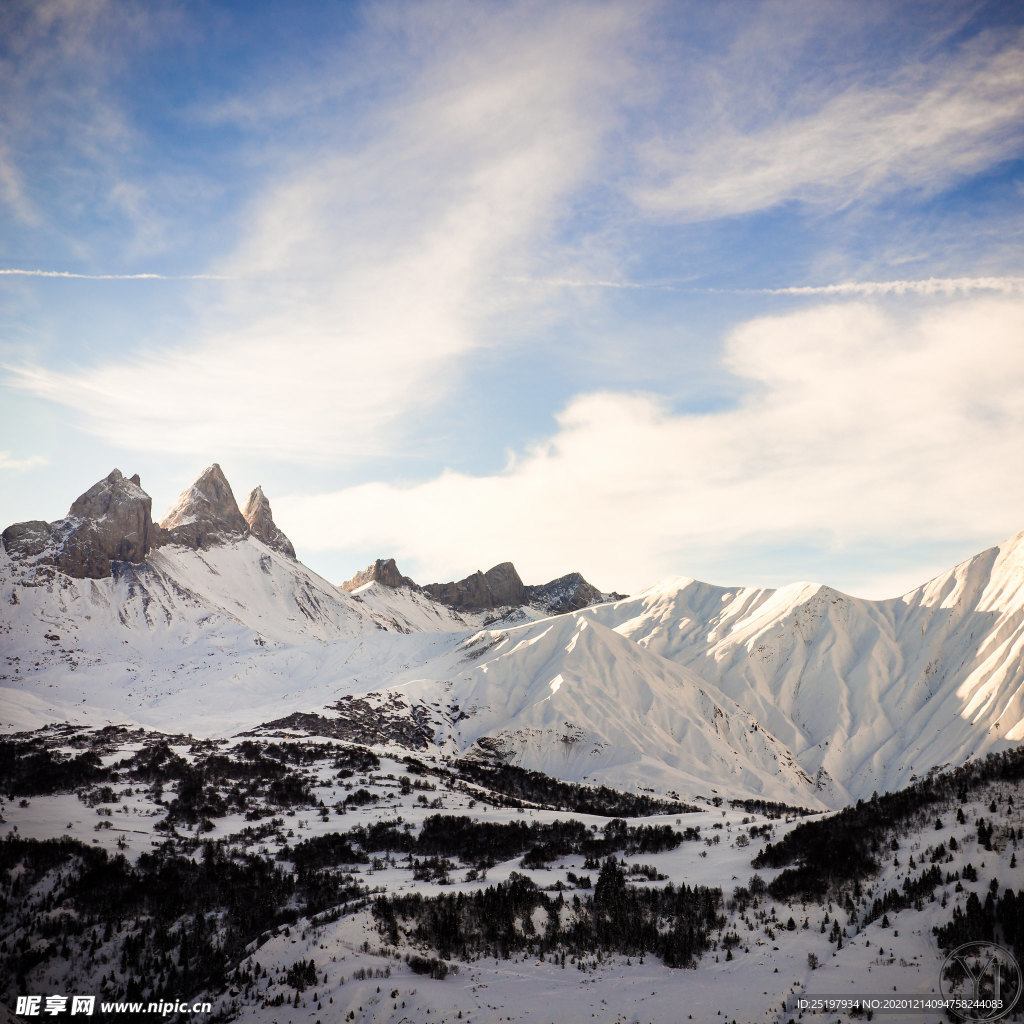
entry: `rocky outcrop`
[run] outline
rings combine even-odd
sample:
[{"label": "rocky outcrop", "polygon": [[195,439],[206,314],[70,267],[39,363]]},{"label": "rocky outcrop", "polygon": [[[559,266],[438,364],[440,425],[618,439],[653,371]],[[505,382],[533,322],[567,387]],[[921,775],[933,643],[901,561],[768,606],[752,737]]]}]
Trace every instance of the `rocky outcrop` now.
[{"label": "rocky outcrop", "polygon": [[371,582],[376,582],[392,588],[408,587],[419,591],[419,586],[411,579],[401,574],[393,557],[386,559],[377,559],[366,569],[356,572],[351,579],[339,585],[341,589],[351,592]]},{"label": "rocky outcrop", "polygon": [[142,490],[138,474],[126,479],[117,468],[74,501],[66,517],[55,522],[31,521],[11,525],[2,532],[3,548],[13,560],[32,566],[51,566],[70,576],[97,579],[111,576],[111,560],[141,564],[151,549],[172,543],[204,549],[216,544],[242,539],[250,534],[293,560],[296,554],[290,540],[274,523],[270,505],[259,486],[250,493],[243,517],[220,466],[214,463],[182,494],[159,526],[151,519],[152,499]]},{"label": "rocky outcrop", "polygon": [[75,500],[66,518],[49,524],[37,521],[16,524],[5,529],[2,536],[4,548],[12,559],[51,566],[72,577],[97,579],[111,576],[110,561],[142,562],[153,545],[156,533],[151,517],[152,499],[142,490],[138,474],[127,479],[116,469]]},{"label": "rocky outcrop", "polygon": [[604,595],[584,578],[580,573],[574,572],[543,585],[527,587],[530,602],[542,607],[552,614],[559,614],[575,611],[604,600]]},{"label": "rocky outcrop", "polygon": [[[11,558],[18,560],[37,560],[42,556],[52,555],[54,529],[62,521],[52,524],[42,521],[28,521],[8,526],[2,533],[3,547]],[[49,564],[53,564],[52,557]]]},{"label": "rocky outcrop", "polygon": [[529,599],[528,592],[512,562],[504,562],[489,569],[486,573],[479,571],[460,581],[441,584],[426,584],[422,590],[436,600],[455,608],[469,611],[490,609],[526,604]]},{"label": "rocky outcrop", "polygon": [[393,588],[406,587],[418,590],[440,603],[467,612],[506,609],[529,604],[552,614],[571,612],[605,600],[606,596],[576,572],[542,585],[525,586],[512,562],[503,562],[485,572],[479,571],[459,581],[427,584],[421,587],[408,577],[401,575],[393,558],[378,560],[340,585],[341,589],[352,592],[372,581]]},{"label": "rocky outcrop", "polygon": [[218,464],[214,463],[204,471],[191,487],[182,492],[174,506],[161,522],[157,544],[175,544],[201,549],[244,538],[249,534],[249,524],[240,512],[230,486]]},{"label": "rocky outcrop", "polygon": [[274,522],[270,504],[261,487],[257,486],[249,494],[242,515],[248,525],[250,533],[268,546],[292,559],[296,558],[294,547],[288,538]]}]

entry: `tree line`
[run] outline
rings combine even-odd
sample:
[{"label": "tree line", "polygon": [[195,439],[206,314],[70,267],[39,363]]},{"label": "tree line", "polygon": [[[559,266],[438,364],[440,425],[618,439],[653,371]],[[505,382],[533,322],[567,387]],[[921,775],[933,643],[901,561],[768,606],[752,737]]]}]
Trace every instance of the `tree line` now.
[{"label": "tree line", "polygon": [[609,953],[641,957],[652,953],[674,968],[692,966],[713,940],[713,933],[723,926],[721,889],[696,886],[632,887],[614,856],[604,859],[592,896],[543,893],[528,877],[513,872],[508,881],[471,893],[462,892],[428,897],[418,894],[378,896],[372,908],[380,934],[389,944],[398,945],[405,936],[432,949],[440,958],[469,960],[479,956],[506,958],[519,953],[557,959],[564,968],[567,955],[579,964],[580,958]]}]

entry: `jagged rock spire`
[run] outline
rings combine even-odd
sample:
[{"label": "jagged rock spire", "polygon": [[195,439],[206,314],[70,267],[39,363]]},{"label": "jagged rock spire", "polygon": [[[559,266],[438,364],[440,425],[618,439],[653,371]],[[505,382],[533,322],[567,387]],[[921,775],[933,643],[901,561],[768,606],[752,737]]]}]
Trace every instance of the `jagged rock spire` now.
[{"label": "jagged rock spire", "polygon": [[219,465],[214,463],[204,471],[196,481],[180,495],[175,504],[160,523],[161,531],[160,543],[173,543],[195,548],[205,548],[229,541],[243,538],[249,533],[249,526],[239,509],[230,486]]},{"label": "jagged rock spire", "polygon": [[242,514],[252,535],[270,547],[293,559],[296,558],[294,547],[288,538],[274,522],[270,504],[261,487],[257,486],[249,494]]}]

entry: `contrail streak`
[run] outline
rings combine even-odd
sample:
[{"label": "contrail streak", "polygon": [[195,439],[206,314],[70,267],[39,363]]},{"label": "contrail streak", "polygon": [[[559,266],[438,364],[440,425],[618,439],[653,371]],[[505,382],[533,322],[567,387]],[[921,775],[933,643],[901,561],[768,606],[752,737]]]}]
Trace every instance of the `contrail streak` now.
[{"label": "contrail streak", "polygon": [[689,281],[644,281],[514,277],[505,279],[513,283],[535,284],[558,288],[631,289],[665,290],[696,294],[723,294],[800,296],[947,295],[977,291],[988,291],[1010,294],[1024,292],[1024,277],[968,277],[909,280],[846,282],[823,285],[798,285],[773,288],[721,288],[692,286]]},{"label": "contrail streak", "polygon": [[932,278],[921,280],[907,280],[851,282],[817,286],[793,286],[778,288],[745,289],[740,291],[746,294],[785,295],[798,296],[835,295],[873,295],[896,294],[944,295],[972,291],[994,291],[1004,293],[1015,293],[1024,291],[1024,277],[961,277],[957,278]]},{"label": "contrail streak", "polygon": [[231,280],[227,276],[209,274],[167,275],[152,273],[120,274],[88,274],[63,271],[56,271],[37,269],[6,268],[0,270],[0,275],[7,276],[14,276],[71,279],[94,280]]}]

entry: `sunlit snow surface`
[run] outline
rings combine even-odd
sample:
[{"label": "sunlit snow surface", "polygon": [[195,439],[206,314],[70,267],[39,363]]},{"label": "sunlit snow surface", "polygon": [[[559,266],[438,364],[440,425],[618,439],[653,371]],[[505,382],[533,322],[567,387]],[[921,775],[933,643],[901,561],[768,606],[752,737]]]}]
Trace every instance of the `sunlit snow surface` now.
[{"label": "sunlit snow surface", "polygon": [[[420,712],[434,740],[416,755],[438,764],[485,741],[510,761],[560,777],[709,798],[758,795],[819,808],[907,783],[913,775],[1001,748],[1023,735],[1024,538],[1017,536],[897,600],[868,603],[810,583],[769,591],[672,580],[625,600],[550,619],[529,608],[493,622],[457,614],[415,592],[371,584],[350,595],[253,539],[206,552],[161,548],[144,567],[121,567],[109,581],[72,580],[54,573],[24,573],[0,553],[0,721],[8,731],[56,722],[131,723],[178,734],[226,738],[299,711],[335,716],[339,697],[365,696],[381,714]],[[236,1008],[240,1021],[477,1021],[786,1021],[796,996],[830,993],[935,993],[941,958],[931,932],[966,895],[946,885],[920,910],[902,910],[888,929],[875,921],[836,949],[819,930],[822,907],[764,903],[751,927],[732,909],[726,925],[744,940],[733,961],[712,950],[693,971],[613,956],[566,968],[531,957],[470,962],[443,982],[420,977],[382,948],[369,911],[322,923],[305,921],[254,946],[248,961],[274,974],[311,957],[326,978],[296,1006],[265,1007],[257,997]],[[141,789],[123,794],[109,817],[70,794],[3,805],[0,832],[40,838],[67,834],[135,857],[165,841],[152,827],[164,812]],[[700,827],[703,840],[640,858],[674,881],[732,888],[747,884],[762,838],[744,839],[745,828],[765,821],[726,806],[646,821]],[[944,827],[900,837],[901,853],[870,884],[874,894],[902,886],[907,860],[956,835],[960,851],[947,871],[973,861],[980,881],[966,885],[984,897],[987,880],[1024,887],[1010,842],[979,850],[971,822],[987,810],[987,795],[966,808],[966,826],[944,809]],[[380,770],[351,784],[368,786],[382,802],[344,814],[295,811],[283,818],[290,841],[375,820],[401,818],[415,826],[435,810],[397,792],[403,751],[385,745]],[[442,787],[432,794],[442,811],[498,821],[565,818],[565,812],[493,809]],[[359,867],[364,884],[429,893],[453,889],[416,881],[400,866]],[[541,887],[585,872],[579,857],[529,872]],[[453,886],[467,890],[506,879],[522,867],[517,860],[496,865],[482,881],[454,872]],[[229,813],[207,837],[230,841],[250,822]],[[776,841],[793,823],[774,821]],[[44,979],[49,991],[61,991],[57,975]],[[791,914],[799,925],[793,932],[779,925]],[[820,1013],[811,1018],[829,1024],[842,1018]],[[886,1020],[933,1020],[919,1014]],[[808,952],[822,961],[812,972]]]},{"label": "sunlit snow surface", "polygon": [[484,615],[462,616],[414,591],[371,584],[350,595],[252,538],[203,552],[168,546],[151,554],[148,566],[123,566],[108,580],[72,580],[57,573],[25,572],[0,553],[0,720],[7,729],[26,729],[51,721],[124,722],[204,736],[232,735],[297,711],[325,713],[341,696],[389,692],[425,709],[440,753],[467,751],[482,737],[491,737],[508,760],[564,778],[703,794],[716,790],[825,807],[904,784],[934,766],[956,764],[1024,736],[1024,537],[1020,535],[898,599],[871,603],[810,583],[773,590],[719,587],[677,578],[625,600],[546,620],[531,608],[483,627]]},{"label": "sunlit snow surface", "polygon": [[648,650],[691,668],[744,706],[791,751],[809,774],[822,766],[855,797],[898,787],[932,767],[954,764],[1024,739],[1024,533],[982,553],[902,597],[886,601],[864,601],[816,584],[795,584],[779,590],[716,587],[690,580],[674,580],[610,607],[596,608],[590,614]]}]

